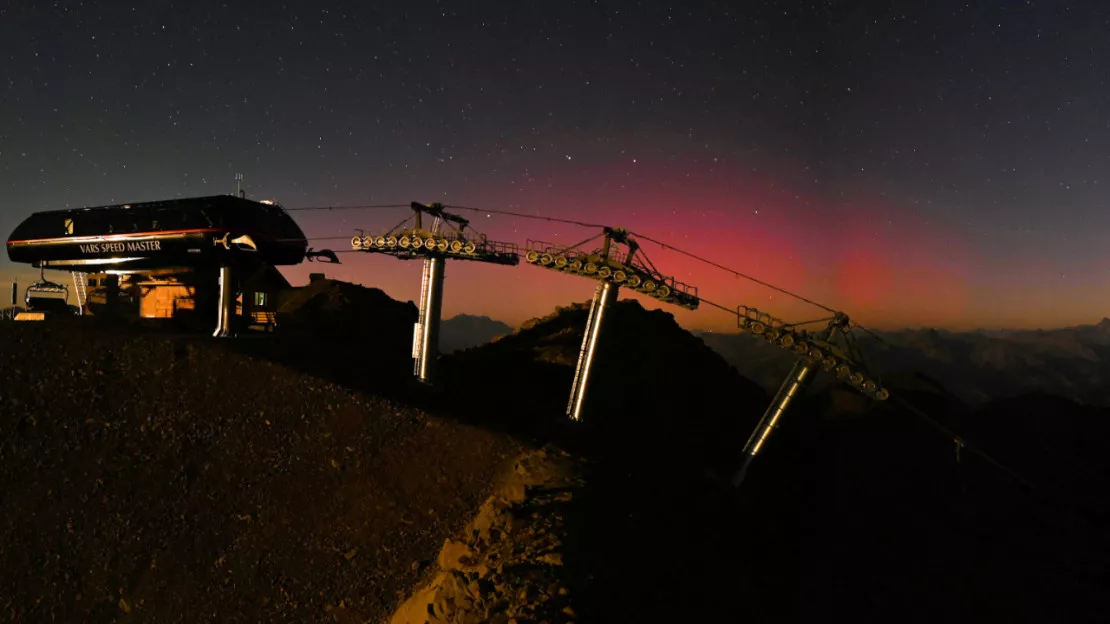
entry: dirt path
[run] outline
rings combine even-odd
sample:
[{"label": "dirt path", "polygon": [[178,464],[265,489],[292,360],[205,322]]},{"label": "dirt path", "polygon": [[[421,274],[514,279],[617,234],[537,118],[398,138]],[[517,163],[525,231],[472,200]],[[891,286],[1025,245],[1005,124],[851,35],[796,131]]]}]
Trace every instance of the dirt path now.
[{"label": "dirt path", "polygon": [[0,588],[0,619],[16,622],[61,621],[314,621],[367,622],[387,617],[449,536],[463,526],[489,492],[494,478],[521,449],[506,436],[435,418],[399,404],[347,390],[274,364],[237,355],[211,339],[167,339],[119,330],[80,331],[74,327],[26,324],[0,326]]}]

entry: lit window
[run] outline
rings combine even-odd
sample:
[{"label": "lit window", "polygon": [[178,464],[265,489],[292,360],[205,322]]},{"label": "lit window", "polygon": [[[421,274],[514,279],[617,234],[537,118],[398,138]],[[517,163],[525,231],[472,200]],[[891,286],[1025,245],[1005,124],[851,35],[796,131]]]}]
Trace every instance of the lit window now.
[{"label": "lit window", "polygon": [[261,292],[254,292],[254,306],[265,306],[267,299],[267,293]]}]

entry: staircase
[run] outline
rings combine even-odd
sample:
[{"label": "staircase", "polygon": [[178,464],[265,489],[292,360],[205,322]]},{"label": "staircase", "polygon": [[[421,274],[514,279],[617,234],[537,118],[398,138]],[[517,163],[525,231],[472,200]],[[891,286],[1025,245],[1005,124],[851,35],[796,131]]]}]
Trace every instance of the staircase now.
[{"label": "staircase", "polygon": [[80,315],[85,315],[86,311],[87,295],[87,273],[79,272],[72,272],[77,300]]}]

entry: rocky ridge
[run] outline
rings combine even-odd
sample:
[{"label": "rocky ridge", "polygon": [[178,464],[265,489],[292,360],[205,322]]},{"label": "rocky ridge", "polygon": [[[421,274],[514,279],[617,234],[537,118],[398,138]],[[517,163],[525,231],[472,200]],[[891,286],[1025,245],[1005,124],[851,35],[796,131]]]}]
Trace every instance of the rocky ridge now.
[{"label": "rocky ridge", "polygon": [[429,579],[394,614],[390,624],[516,624],[526,622],[570,624],[577,620],[568,581],[565,543],[568,537],[568,508],[583,485],[581,461],[557,449],[542,449],[527,453],[519,458],[512,471],[461,534],[445,541]]}]

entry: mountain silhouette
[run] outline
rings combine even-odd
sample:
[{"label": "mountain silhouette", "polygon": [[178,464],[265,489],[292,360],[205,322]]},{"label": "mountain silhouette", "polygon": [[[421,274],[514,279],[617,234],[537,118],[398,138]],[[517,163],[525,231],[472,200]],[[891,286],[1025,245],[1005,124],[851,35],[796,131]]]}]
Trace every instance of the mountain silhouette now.
[{"label": "mountain silhouette", "polygon": [[[679,446],[701,459],[712,457],[725,461],[726,453],[735,454],[734,442],[747,426],[754,426],[752,411],[761,409],[769,397],[758,385],[742,376],[699,338],[680,327],[668,312],[644,309],[636,300],[619,300],[607,314],[595,357],[583,413],[583,422],[604,436],[613,435],[642,444],[644,451],[662,444],[673,454]],[[444,381],[494,394],[529,413],[548,420],[563,421],[589,309],[587,302],[557,309],[553,314],[523,323],[519,329],[495,342],[445,358]]]},{"label": "mountain silhouette", "polygon": [[509,334],[513,331],[511,326],[499,321],[494,320],[487,316],[478,316],[466,314],[460,314],[442,321],[440,327],[440,342],[439,347],[441,353],[451,353],[455,351],[467,349],[485,344]]}]

